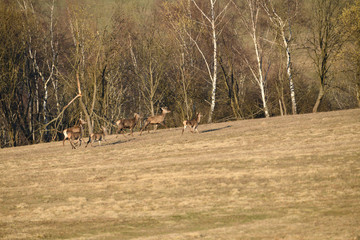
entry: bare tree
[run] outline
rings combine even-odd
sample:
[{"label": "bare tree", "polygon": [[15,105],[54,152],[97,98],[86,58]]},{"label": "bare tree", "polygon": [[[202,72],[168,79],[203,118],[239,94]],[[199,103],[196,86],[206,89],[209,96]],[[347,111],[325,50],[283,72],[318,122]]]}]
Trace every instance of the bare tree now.
[{"label": "bare tree", "polygon": [[[292,113],[297,115],[297,107],[295,94],[295,90],[292,72],[291,50],[290,45],[292,40],[291,19],[296,16],[296,9],[294,14],[290,15],[290,0],[287,0],[288,9],[287,12],[287,17],[282,17],[274,7],[273,0],[262,0],[262,5],[271,22],[279,32],[282,40],[282,46],[285,51],[286,57],[286,71],[288,76],[292,106]],[[296,7],[297,9],[297,0],[295,0]]]},{"label": "bare tree", "polygon": [[161,81],[164,81],[164,59],[161,58],[163,54],[158,37],[152,34],[148,34],[139,47],[137,52],[137,56],[133,53],[133,60],[136,71],[136,75],[140,81],[139,85],[142,98],[145,106],[152,116],[155,115],[155,106],[160,103],[163,97],[163,93],[160,88]]},{"label": "bare tree", "polygon": [[196,0],[191,0],[191,1],[199,12],[200,12],[204,20],[200,23],[210,29],[211,38],[213,50],[211,61],[207,58],[204,51],[200,46],[195,38],[188,32],[188,34],[191,39],[200,53],[205,63],[210,80],[211,88],[211,97],[209,114],[208,118],[208,122],[212,122],[212,119],[215,107],[216,101],[216,95],[218,67],[218,38],[221,33],[219,25],[225,17],[226,11],[228,7],[231,2],[231,0],[223,7],[219,11],[216,6],[217,0],[209,0],[209,9],[201,8]]},{"label": "bare tree", "polygon": [[343,10],[341,17],[343,29],[345,33],[346,45],[345,50],[343,54],[343,57],[346,62],[346,68],[350,74],[353,84],[354,82],[355,87],[353,87],[356,96],[357,102],[357,106],[360,107],[360,20],[359,22],[360,16],[360,0],[357,0],[350,4]]},{"label": "bare tree", "polygon": [[[245,85],[246,81],[246,76],[241,70],[236,69],[235,64],[233,60],[224,61],[221,56],[219,59],[219,63],[222,73],[226,88],[230,102],[231,108],[235,118],[238,119],[242,119],[245,117],[244,108],[244,104],[246,96],[246,89]],[[238,70],[238,74],[234,71]],[[236,49],[236,55],[238,53]],[[231,58],[236,58],[235,56]]]},{"label": "bare tree", "polygon": [[69,25],[74,49],[72,59],[72,70],[74,73],[76,81],[72,80],[77,89],[80,107],[85,116],[86,121],[89,123],[88,126],[89,134],[93,134],[93,123],[92,118],[95,113],[94,110],[96,108],[98,89],[98,80],[99,76],[103,76],[104,66],[102,40],[102,36],[96,27],[96,24],[93,24],[86,14],[85,7],[77,4],[68,7],[69,19]]},{"label": "bare tree", "polygon": [[263,65],[264,59],[264,55],[260,39],[259,32],[259,26],[258,19],[259,21],[260,4],[260,0],[246,0],[248,16],[244,15],[242,10],[239,6],[235,5],[239,11],[241,15],[242,20],[251,38],[255,53],[256,59],[256,67],[253,67],[249,60],[245,56],[244,58],[254,78],[254,79],[260,90],[263,106],[263,110],[266,118],[270,116],[267,104],[266,88],[266,74],[267,70],[265,70]]},{"label": "bare tree", "polygon": [[341,29],[339,29],[338,18],[341,8],[341,1],[337,0],[314,0],[313,5],[313,13],[311,29],[311,37],[308,42],[309,44],[308,52],[316,68],[317,76],[319,85],[318,95],[312,111],[317,112],[331,81],[329,72],[332,60],[334,60],[343,43],[341,39]]},{"label": "bare tree", "polygon": [[[31,102],[33,97],[30,87],[27,92],[25,89],[33,83],[31,79],[27,77],[30,71],[27,66],[30,64],[27,58],[27,28],[24,23],[24,19],[17,5],[14,1],[8,2],[0,1],[0,89],[0,124],[2,129],[1,136],[1,147],[15,146],[29,143],[28,138],[31,137],[34,127],[28,120],[31,109]],[[23,141],[21,138],[21,128],[25,128],[22,124],[28,125],[27,130],[29,133]],[[21,123],[19,120],[26,120]]]},{"label": "bare tree", "polygon": [[175,1],[172,5],[168,4],[164,5],[164,13],[166,21],[173,33],[177,48],[176,49],[176,57],[174,60],[174,66],[176,69],[177,74],[175,83],[177,84],[177,89],[180,97],[176,99],[180,110],[182,114],[182,118],[190,118],[192,110],[191,107],[193,100],[190,95],[191,87],[193,85],[192,70],[194,61],[192,51],[193,44],[187,33],[189,32],[188,30],[189,20],[187,20],[191,18],[190,0],[184,0],[180,1]]},{"label": "bare tree", "polygon": [[[48,85],[51,81],[55,87],[56,83],[54,81],[54,76],[56,65],[56,61],[58,53],[55,48],[54,31],[54,10],[55,0],[53,0],[50,7],[49,32],[50,38],[49,42],[44,39],[43,41],[47,46],[50,50],[49,59],[44,60],[43,63],[39,63],[37,53],[38,53],[37,49],[33,48],[32,38],[32,34],[29,27],[28,29],[29,35],[28,33],[29,41],[28,48],[29,54],[34,70],[39,76],[43,84],[44,92],[43,101],[42,105],[43,111],[42,109],[44,131],[41,131],[41,136],[45,131],[45,136],[49,136],[47,127],[48,119],[48,111],[47,106],[49,95]],[[25,13],[30,13],[37,23],[36,17],[36,13],[32,4],[25,1],[22,2],[21,6]],[[57,92],[57,88],[55,88],[55,97],[58,108],[59,106]],[[48,137],[46,137],[46,140],[49,140]],[[40,25],[39,23],[36,25]],[[42,136],[40,137],[42,140]],[[46,36],[43,37],[46,38]]]},{"label": "bare tree", "polygon": [[155,114],[155,104],[161,101],[163,95],[159,93],[158,95],[159,88],[159,84],[163,78],[163,69],[160,62],[157,62],[150,53],[150,55],[147,64],[147,68],[145,69],[144,70],[143,74],[140,76],[142,84],[142,95],[145,100],[146,105],[152,116]]}]

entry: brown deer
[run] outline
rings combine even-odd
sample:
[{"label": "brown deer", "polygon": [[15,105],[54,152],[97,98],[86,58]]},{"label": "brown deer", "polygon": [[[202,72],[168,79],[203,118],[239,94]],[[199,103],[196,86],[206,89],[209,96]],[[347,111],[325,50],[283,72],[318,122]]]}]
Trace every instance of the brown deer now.
[{"label": "brown deer", "polygon": [[80,132],[67,132],[67,137],[72,147],[72,149],[76,149],[76,147],[77,143],[74,143],[74,140],[78,140],[80,143],[80,147],[81,145],[82,137],[82,133]]},{"label": "brown deer", "polygon": [[106,141],[105,136],[108,135],[107,130],[105,127],[102,127],[102,132],[98,133],[94,133],[89,136],[89,139],[85,147],[90,143],[92,147],[92,143],[96,141],[100,142],[99,143],[100,146],[102,140]]},{"label": "brown deer", "polygon": [[77,124],[74,126],[70,128],[63,130],[64,137],[63,141],[63,145],[64,147],[65,140],[68,139],[69,139],[70,143],[71,143],[69,136],[69,133],[80,133],[79,139],[80,143],[80,147],[81,145],[83,131],[83,127],[81,127],[87,123],[88,122],[86,122],[80,118]]},{"label": "brown deer", "polygon": [[[141,135],[143,130],[150,124],[155,125],[161,124],[161,125],[165,126],[166,129],[167,127],[164,123],[164,121],[166,114],[172,112],[166,108],[160,108],[162,109],[162,113],[163,114],[149,117],[145,120],[145,123],[142,129],[141,130],[140,135]],[[148,131],[149,133],[149,130]]]},{"label": "brown deer", "polygon": [[134,113],[134,118],[130,119],[121,119],[116,122],[116,124],[118,127],[116,132],[123,132],[124,136],[125,136],[124,132],[126,128],[129,128],[131,132],[132,137],[133,135],[133,130],[136,125],[138,122],[140,118],[140,115],[136,113]]},{"label": "brown deer", "polygon": [[194,131],[198,133],[199,133],[197,127],[198,129],[198,126],[200,122],[202,115],[201,113],[197,113],[196,117],[195,118],[191,120],[187,120],[183,121],[183,125],[184,125],[182,132],[183,135],[184,131],[185,130],[187,126],[189,126],[192,133],[194,133]]}]

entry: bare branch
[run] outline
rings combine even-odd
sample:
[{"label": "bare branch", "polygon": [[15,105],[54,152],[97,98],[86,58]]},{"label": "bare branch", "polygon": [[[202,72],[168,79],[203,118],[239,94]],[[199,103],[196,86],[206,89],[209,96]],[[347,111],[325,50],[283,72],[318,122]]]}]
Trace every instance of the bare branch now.
[{"label": "bare branch", "polygon": [[197,9],[198,9],[205,19],[211,23],[212,20],[208,17],[198,5],[195,0],[190,0],[193,2]]},{"label": "bare branch", "polygon": [[64,107],[63,108],[61,112],[59,113],[57,117],[53,119],[43,126],[45,128],[53,122],[58,120],[62,115],[67,108],[78,98],[82,96],[79,94],[77,95]]},{"label": "bare branch", "polygon": [[197,41],[193,39],[191,35],[186,31],[187,34],[191,40],[195,45],[202,56],[202,57],[204,60],[205,64],[207,68],[208,73],[212,81],[212,75],[210,67],[206,58],[203,52],[197,42]]}]

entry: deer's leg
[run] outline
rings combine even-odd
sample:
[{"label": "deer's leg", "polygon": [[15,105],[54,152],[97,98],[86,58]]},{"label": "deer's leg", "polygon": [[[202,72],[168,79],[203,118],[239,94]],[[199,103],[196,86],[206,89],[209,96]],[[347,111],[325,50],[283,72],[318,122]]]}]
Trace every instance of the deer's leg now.
[{"label": "deer's leg", "polygon": [[164,122],[160,122],[160,124],[166,128],[167,128],[167,127]]},{"label": "deer's leg", "polygon": [[186,125],[185,124],[182,130],[182,134],[183,134],[185,129],[186,129]]},{"label": "deer's leg", "polygon": [[91,141],[91,137],[89,137],[89,139],[87,143],[86,144],[85,149]]},{"label": "deer's leg", "polygon": [[199,133],[197,127],[198,126],[194,126],[194,132],[195,132]]},{"label": "deer's leg", "polygon": [[150,122],[146,121],[143,127],[140,132],[140,136],[141,135],[143,130],[145,130],[145,128],[150,124],[148,123]]},{"label": "deer's leg", "polygon": [[140,137],[142,133],[142,131],[144,131],[147,126],[148,124],[149,126],[149,122],[146,121],[143,127],[140,131]]},{"label": "deer's leg", "polygon": [[156,123],[154,126],[154,132],[156,132],[158,125]]},{"label": "deer's leg", "polygon": [[[63,140],[63,147],[64,145],[64,144],[66,140],[67,139],[69,138],[65,137]],[[70,141],[70,140],[69,139],[69,141]]]},{"label": "deer's leg", "polygon": [[123,128],[121,131],[124,137],[126,138],[125,131]]},{"label": "deer's leg", "polygon": [[71,139],[69,139],[69,141],[72,147],[72,149],[76,149],[76,148],[73,143]]}]

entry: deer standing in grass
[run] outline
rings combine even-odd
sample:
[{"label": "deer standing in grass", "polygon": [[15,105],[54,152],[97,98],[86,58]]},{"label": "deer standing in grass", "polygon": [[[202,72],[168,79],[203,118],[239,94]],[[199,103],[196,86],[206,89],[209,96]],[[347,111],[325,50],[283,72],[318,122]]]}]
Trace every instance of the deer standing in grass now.
[{"label": "deer standing in grass", "polygon": [[140,118],[140,115],[136,113],[134,113],[134,118],[130,119],[121,119],[116,122],[116,124],[118,127],[116,132],[118,133],[119,131],[124,133],[123,134],[125,137],[124,130],[124,129],[129,128],[131,132],[132,137],[133,135],[133,130],[136,125],[138,122]]},{"label": "deer standing in grass", "polygon": [[105,127],[102,127],[102,132],[98,133],[94,133],[89,136],[89,139],[85,147],[90,143],[92,147],[92,143],[96,141],[100,142],[99,143],[99,145],[101,145],[101,141],[106,141],[105,136],[108,135],[107,130]]},{"label": "deer standing in grass", "polygon": [[[167,127],[164,123],[164,121],[166,114],[172,112],[166,108],[160,108],[162,109],[162,113],[163,114],[149,117],[145,120],[145,123],[143,127],[140,132],[140,136],[141,135],[143,130],[150,124],[152,125],[156,125],[156,128],[158,124],[164,125],[166,129]],[[149,128],[148,131],[149,133]]]},{"label": "deer standing in grass", "polygon": [[72,147],[72,149],[76,149],[77,143],[74,143],[75,140],[79,140],[77,141],[80,142],[80,147],[81,145],[82,137],[82,133],[80,132],[67,132],[67,137]]},{"label": "deer standing in grass", "polygon": [[77,124],[77,125],[74,126],[70,128],[63,130],[64,137],[63,141],[63,145],[64,147],[65,140],[68,139],[72,145],[73,146],[71,139],[71,137],[73,138],[72,140],[78,139],[80,142],[80,147],[81,145],[82,138],[83,132],[83,127],[81,127],[87,123],[88,122],[86,122],[80,118]]},{"label": "deer standing in grass", "polygon": [[184,125],[182,132],[183,135],[185,129],[186,129],[187,126],[189,126],[192,133],[196,132],[199,133],[197,127],[198,129],[198,126],[200,122],[202,115],[201,113],[197,113],[196,117],[195,118],[191,120],[187,120],[183,121],[183,127]]}]

